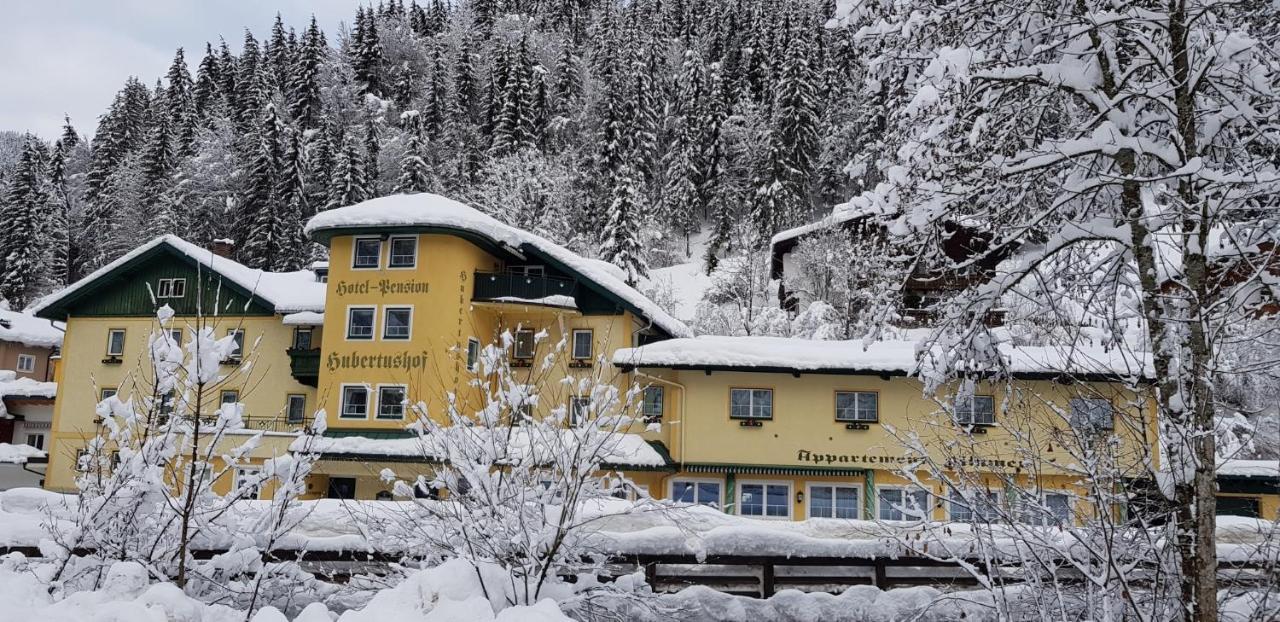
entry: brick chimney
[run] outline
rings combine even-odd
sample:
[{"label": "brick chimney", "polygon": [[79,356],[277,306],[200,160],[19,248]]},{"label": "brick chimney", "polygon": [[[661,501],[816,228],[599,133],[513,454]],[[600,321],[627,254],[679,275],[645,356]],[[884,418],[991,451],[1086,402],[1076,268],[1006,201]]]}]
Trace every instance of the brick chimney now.
[{"label": "brick chimney", "polygon": [[215,254],[225,258],[232,259],[235,251],[235,244],[233,240],[225,238],[213,240],[211,251]]}]

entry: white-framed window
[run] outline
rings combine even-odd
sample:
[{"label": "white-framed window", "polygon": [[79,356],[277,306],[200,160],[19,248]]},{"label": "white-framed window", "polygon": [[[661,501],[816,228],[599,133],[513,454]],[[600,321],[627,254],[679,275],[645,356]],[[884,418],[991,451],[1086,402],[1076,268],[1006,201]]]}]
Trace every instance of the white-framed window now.
[{"label": "white-framed window", "polygon": [[925,520],[931,518],[930,494],[926,491],[918,489],[907,490],[903,488],[889,487],[876,488],[877,499],[877,515],[880,520]]},{"label": "white-framed window", "polygon": [[878,422],[878,393],[874,392],[854,391],[836,391],[835,396],[835,420],[841,422]]},{"label": "white-framed window", "polygon": [[734,419],[772,419],[773,407],[773,389],[745,388],[732,388],[730,392],[731,404],[730,417]]},{"label": "white-framed window", "polygon": [[722,508],[722,484],[720,480],[690,478],[674,479],[670,485],[670,493],[669,497],[673,502],[691,504],[705,505],[718,508]]},{"label": "white-framed window", "polygon": [[342,392],[341,408],[339,418],[346,419],[366,419],[368,415],[369,403],[369,389],[363,385],[343,385]]},{"label": "white-framed window", "polygon": [[25,444],[39,450],[43,450],[45,447],[45,433],[27,433],[26,435]]},{"label": "white-framed window", "polygon": [[574,329],[572,332],[572,358],[579,361],[592,359],[593,354],[593,347],[594,341],[592,329]]},{"label": "white-framed window", "polygon": [[480,350],[480,341],[474,338],[469,338],[467,343],[466,362],[466,367],[468,371],[476,371],[478,366]]},{"label": "white-framed window", "polygon": [[126,330],[122,328],[116,329],[109,329],[106,354],[113,357],[123,356],[124,351]]},{"label": "white-framed window", "polygon": [[644,390],[642,398],[642,415],[645,422],[648,423],[660,422],[664,414],[664,387],[658,386],[647,386]]},{"label": "white-framed window", "polygon": [[417,246],[418,241],[416,236],[395,236],[390,238],[389,243],[390,250],[389,255],[388,267],[394,269],[399,269],[412,268],[416,267]]},{"label": "white-framed window", "polygon": [[113,387],[102,387],[100,389],[100,393],[99,402],[115,396],[118,394],[118,390]]},{"label": "white-framed window", "polygon": [[785,519],[791,517],[791,484],[787,482],[742,482],[738,489],[738,511],[739,515],[776,519]]},{"label": "white-framed window", "polygon": [[220,394],[220,404],[233,404],[239,402],[239,391],[235,390],[222,390]]},{"label": "white-framed window", "polygon": [[365,341],[374,339],[375,327],[376,307],[369,306],[353,307],[348,307],[346,339]]},{"label": "white-framed window", "polygon": [[383,340],[410,340],[412,321],[413,307],[402,306],[394,307],[389,306],[384,308],[383,320]]},{"label": "white-framed window", "polygon": [[521,359],[528,359],[533,358],[535,351],[535,332],[530,329],[518,329],[515,334],[514,354],[514,358]]},{"label": "white-framed window", "polygon": [[590,414],[591,404],[591,396],[571,396],[569,406],[569,425],[576,427],[582,424],[588,420]]},{"label": "white-framed window", "polygon": [[314,330],[312,327],[295,327],[293,333],[293,349],[306,350],[312,349]]},{"label": "white-framed window", "polygon": [[238,467],[235,469],[234,482],[234,489],[238,492],[242,490],[245,491],[240,498],[249,499],[259,499],[261,495],[261,490],[260,469],[255,467]]},{"label": "white-framed window", "polygon": [[183,329],[179,328],[169,329],[168,334],[169,338],[173,341],[174,345],[181,347],[183,343]]},{"label": "white-framed window", "polygon": [[25,372],[29,373],[34,372],[36,360],[34,356],[26,354],[18,354],[17,359],[17,372]]},{"label": "white-framed window", "polygon": [[378,405],[377,418],[398,420],[404,418],[404,413],[407,390],[405,385],[379,385],[378,390]]},{"label": "white-framed window", "polygon": [[861,500],[861,486],[852,484],[824,483],[810,483],[808,487],[808,518],[825,518],[856,519],[860,518]]},{"label": "white-framed window", "polygon": [[1113,430],[1114,409],[1112,404],[1109,400],[1096,398],[1074,398],[1069,401],[1070,415],[1070,425],[1078,430],[1092,431]]},{"label": "white-framed window", "polygon": [[305,394],[288,394],[286,400],[286,405],[285,414],[287,423],[300,423],[305,420],[306,402],[306,398]]},{"label": "white-framed window", "polygon": [[1019,495],[1018,510],[1019,521],[1025,524],[1044,526],[1068,525],[1072,523],[1073,511],[1070,495],[1062,491],[1042,491],[1038,493],[1031,491],[1021,491]]},{"label": "white-framed window", "polygon": [[228,360],[233,361],[237,361],[241,359],[243,355],[245,342],[245,333],[244,329],[228,329],[227,334],[233,338],[234,345],[233,350],[229,353]]},{"label": "white-framed window", "polygon": [[170,279],[159,279],[156,290],[156,297],[159,299],[166,299],[181,298],[185,296],[185,288],[186,278],[172,278]]},{"label": "white-framed window", "polygon": [[1000,496],[997,491],[979,490],[972,490],[962,491],[953,489],[948,500],[948,513],[950,521],[959,522],[990,522],[999,519],[999,512]]},{"label": "white-framed window", "polygon": [[380,262],[382,242],[380,238],[367,238],[355,238],[353,246],[353,253],[352,268],[359,270],[379,269]]},{"label": "white-framed window", "polygon": [[964,425],[993,425],[995,421],[994,397],[987,395],[958,396],[955,401],[955,414],[957,423]]}]

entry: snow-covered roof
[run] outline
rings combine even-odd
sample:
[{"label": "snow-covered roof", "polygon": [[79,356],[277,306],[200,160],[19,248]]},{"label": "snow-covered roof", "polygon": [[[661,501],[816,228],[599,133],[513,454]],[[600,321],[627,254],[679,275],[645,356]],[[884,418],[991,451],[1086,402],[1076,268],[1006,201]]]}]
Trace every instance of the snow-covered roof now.
[{"label": "snow-covered roof", "polygon": [[533,250],[566,267],[579,277],[605,290],[632,307],[634,311],[670,335],[676,337],[692,336],[692,332],[682,323],[625,282],[618,268],[600,261],[583,257],[538,235],[507,225],[469,206],[449,198],[428,193],[381,197],[345,207],[325,211],[318,214],[307,223],[305,230],[308,235],[345,229],[398,228],[436,228],[457,231],[481,237],[517,253]]},{"label": "snow-covered roof", "polygon": [[19,444],[0,443],[0,463],[15,464],[24,464],[34,458],[44,458],[48,455],[43,451],[29,445]]},{"label": "snow-covered roof", "polygon": [[280,273],[269,272],[253,269],[172,235],[165,235],[153,239],[63,289],[36,302],[28,311],[35,314],[68,299],[106,275],[162,245],[166,245],[249,292],[272,306],[277,313],[292,313],[304,311],[323,311],[326,285],[316,281],[314,273],[308,270]]},{"label": "snow-covered roof", "polygon": [[1280,460],[1257,460],[1230,459],[1219,461],[1216,474],[1220,476],[1244,477],[1280,478]]},{"label": "snow-covered roof", "polygon": [[[290,451],[309,451],[327,455],[339,454],[368,458],[373,457],[427,459],[434,453],[427,440],[415,436],[403,438],[375,438],[358,436],[312,438],[300,437],[291,444]],[[666,466],[667,462],[660,453],[639,434],[619,434],[604,461],[610,465],[657,468]],[[514,451],[525,451],[532,445],[527,430],[515,429],[507,442]],[[445,439],[431,438],[432,442],[449,442]],[[572,434],[573,430],[564,430],[563,434]],[[469,430],[468,434],[476,434],[477,430]]]},{"label": "snow-covered roof", "polygon": [[320,312],[308,311],[293,313],[285,315],[282,319],[282,323],[286,325],[301,326],[322,326],[324,322],[324,314]]},{"label": "snow-covered roof", "polygon": [[32,347],[52,348],[61,346],[64,334],[63,324],[59,322],[52,323],[48,320],[36,317],[29,312],[20,312],[0,307],[0,341],[18,343]]},{"label": "snow-covered roof", "polygon": [[[864,342],[860,340],[834,341],[752,336],[702,336],[694,338],[673,339],[634,348],[619,349],[614,353],[613,364],[623,367],[651,367],[736,369],[749,370],[816,372],[877,373],[915,375],[921,372],[917,357],[918,347],[916,341],[894,340]],[[1062,373],[1127,377],[1147,377],[1151,373],[1141,363],[1119,352],[1085,348],[1065,349],[1045,346],[1001,346],[1007,371],[1016,375],[1056,375]]]},{"label": "snow-covered roof", "polygon": [[0,398],[42,398],[53,399],[56,395],[57,383],[39,381],[29,378],[18,378],[15,371],[9,370],[0,370]]}]

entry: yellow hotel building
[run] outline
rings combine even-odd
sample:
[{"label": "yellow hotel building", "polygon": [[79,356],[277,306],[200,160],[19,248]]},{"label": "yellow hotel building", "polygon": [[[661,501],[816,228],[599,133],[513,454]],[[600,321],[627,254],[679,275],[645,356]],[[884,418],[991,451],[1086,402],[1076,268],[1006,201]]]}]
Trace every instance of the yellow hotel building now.
[{"label": "yellow hotel building", "polygon": [[[253,458],[284,454],[316,409],[328,413],[322,456],[307,490],[310,497],[385,499],[392,493],[379,473],[390,467],[401,479],[432,472],[412,442],[404,402],[424,402],[431,413],[449,392],[467,392],[467,371],[482,346],[511,331],[513,368],[534,370],[550,344],[565,343],[560,375],[603,377],[621,387],[644,386],[641,423],[629,432],[633,452],[606,466],[625,472],[639,490],[656,497],[714,505],[732,513],[764,519],[967,517],[942,483],[922,478],[926,492],[901,476],[902,465],[925,456],[947,470],[962,465],[991,477],[974,484],[992,487],[1001,479],[1036,493],[1058,520],[1071,520],[1079,477],[1071,474],[1072,441],[1114,437],[1110,450],[1121,470],[1136,469],[1155,447],[1144,374],[1120,357],[1100,354],[1089,367],[1064,370],[1058,351],[1043,346],[1005,350],[1011,382],[978,381],[960,394],[957,382],[926,393],[910,342],[829,342],[757,337],[699,337],[625,282],[619,271],[443,197],[425,194],[387,197],[320,213],[306,227],[311,238],[329,248],[329,262],[308,271],[278,274],[256,271],[173,237],[159,238],[39,304],[38,316],[67,322],[46,487],[73,490],[77,452],[96,431],[94,406],[107,391],[127,392],[136,376],[158,304],[170,304],[180,324],[198,309],[216,308],[220,331],[242,331],[244,358],[227,365],[253,364],[242,386],[226,389],[246,406],[246,433],[267,432]],[[1223,478],[1222,499],[1239,513],[1275,517],[1280,510],[1275,477]]]}]

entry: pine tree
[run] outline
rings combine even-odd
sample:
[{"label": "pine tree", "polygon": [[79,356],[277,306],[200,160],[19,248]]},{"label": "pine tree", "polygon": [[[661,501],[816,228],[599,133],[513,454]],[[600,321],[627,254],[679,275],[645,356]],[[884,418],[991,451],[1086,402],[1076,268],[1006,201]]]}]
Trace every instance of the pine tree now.
[{"label": "pine tree", "polygon": [[623,165],[618,172],[608,216],[608,220],[603,232],[600,254],[602,259],[620,268],[625,272],[627,285],[635,286],[642,277],[647,277],[648,269],[641,248],[640,240],[641,214],[641,203],[640,182],[636,173],[629,165]]},{"label": "pine tree", "polygon": [[165,107],[174,144],[175,153],[183,155],[188,153],[195,134],[196,124],[196,108],[193,91],[195,87],[185,61],[183,48],[178,48],[173,61],[166,75],[167,86],[165,90]]},{"label": "pine tree", "polygon": [[379,196],[378,185],[380,177],[380,165],[379,161],[381,150],[378,126],[374,120],[370,119],[366,123],[365,127],[364,146],[365,150],[364,171],[365,186],[364,197],[369,198]]},{"label": "pine tree", "polygon": [[579,61],[571,41],[567,39],[562,42],[561,52],[557,58],[555,68],[556,77],[553,89],[554,99],[554,112],[563,117],[571,116],[579,103],[582,95],[582,78],[579,66]]},{"label": "pine tree", "polygon": [[229,47],[224,39],[220,39],[220,44],[217,61],[217,69],[216,73],[219,79],[219,90],[222,95],[225,108],[232,120],[237,120],[240,113],[238,82],[238,66],[235,58],[231,53]]},{"label": "pine tree", "polygon": [[243,49],[236,65],[236,76],[235,119],[246,134],[252,133],[258,121],[258,117],[266,102],[262,99],[261,66],[262,61],[258,43],[250,31],[246,28]]},{"label": "pine tree", "polygon": [[247,188],[241,202],[242,222],[246,224],[241,237],[243,241],[239,249],[239,259],[247,266],[267,270],[272,269],[279,260],[281,243],[285,235],[280,217],[282,209],[277,187],[282,167],[282,127],[273,104],[267,104],[257,135],[258,146],[257,153],[247,179]]},{"label": "pine tree", "polygon": [[286,32],[281,15],[277,11],[270,36],[266,44],[263,57],[263,61],[269,69],[269,75],[273,76],[277,85],[282,87],[287,86],[281,82],[289,75],[293,65],[293,54],[288,42]]},{"label": "pine tree", "polygon": [[288,87],[289,115],[298,126],[305,129],[317,128],[322,107],[319,74],[321,66],[327,55],[327,43],[313,16],[299,46],[297,58],[290,76]]},{"label": "pine tree", "polygon": [[192,102],[197,120],[202,121],[218,113],[221,91],[222,77],[220,73],[220,65],[211,45],[206,42],[206,52],[198,67],[192,94]]},{"label": "pine tree", "polygon": [[402,122],[405,128],[407,142],[404,154],[400,164],[401,171],[395,189],[395,193],[417,193],[430,191],[432,185],[431,172],[424,158],[424,148],[420,116],[417,111],[408,111],[402,114]]},{"label": "pine tree", "polygon": [[454,67],[454,112],[459,119],[472,123],[476,123],[476,98],[478,94],[475,75],[475,59],[471,49],[471,37],[464,35],[460,42]]},{"label": "pine tree", "polygon": [[329,188],[340,153],[342,141],[341,135],[336,135],[333,129],[323,127],[312,136],[309,142],[307,159],[309,166],[306,172],[306,184],[308,199],[306,203],[310,209],[306,216],[314,215],[315,210],[325,208],[329,201]]},{"label": "pine tree", "polygon": [[383,89],[384,55],[377,28],[377,18],[372,9],[358,9],[353,37],[352,64],[361,94],[370,94],[381,97],[384,93]]},{"label": "pine tree", "polygon": [[536,144],[536,131],[534,113],[534,101],[535,97],[533,81],[534,68],[529,54],[527,37],[523,37],[515,54],[504,54],[500,57],[508,63],[507,68],[502,72],[505,79],[500,89],[499,110],[493,131],[491,154],[497,156],[513,153],[525,149],[533,148]]},{"label": "pine tree", "polygon": [[64,115],[64,122],[62,134],[59,139],[59,144],[63,147],[64,156],[66,151],[73,149],[80,144],[81,139],[71,122],[68,115]]},{"label": "pine tree", "polygon": [[475,29],[484,38],[488,38],[491,34],[494,21],[499,9],[497,0],[473,0],[470,4],[472,15],[472,24]]},{"label": "pine tree", "polygon": [[332,209],[356,204],[366,199],[364,166],[365,156],[359,146],[357,141],[348,137],[344,142],[343,147],[335,162],[332,178],[329,187],[329,199],[325,209]]},{"label": "pine tree", "polygon": [[146,147],[142,157],[142,193],[139,198],[141,213],[144,219],[150,219],[156,212],[162,195],[170,189],[171,177],[176,165],[175,141],[168,115],[161,113],[158,119],[149,142]]},{"label": "pine tree", "polygon": [[705,166],[702,161],[705,154],[703,113],[707,103],[706,70],[701,57],[694,49],[686,52],[675,103],[676,111],[672,135],[673,141],[665,163],[667,185],[663,194],[663,215],[667,222],[686,238],[686,252],[689,236],[696,230],[699,216],[706,213],[705,196],[703,192]]},{"label": "pine tree", "polygon": [[[69,284],[69,262],[70,240],[69,221],[72,204],[71,194],[68,189],[66,179],[66,154],[69,149],[63,139],[59,139],[55,146],[48,168],[48,193],[47,218],[44,226],[46,233],[46,253],[44,261],[47,267],[51,284],[54,288],[60,288]],[[66,127],[74,140],[78,140],[68,118]],[[64,130],[64,138],[68,135]]]},{"label": "pine tree", "polygon": [[0,246],[0,295],[15,308],[23,308],[41,292],[46,283],[47,270],[42,264],[45,254],[45,240],[42,234],[46,197],[44,193],[43,166],[33,137],[28,135],[10,181],[4,212],[5,231]]},{"label": "pine tree", "polygon": [[432,48],[432,61],[431,72],[427,87],[426,97],[421,114],[421,129],[431,140],[437,140],[441,137],[445,123],[448,101],[446,68],[441,47],[438,43],[433,43]]},{"label": "pine tree", "polygon": [[279,271],[291,271],[303,268],[308,260],[308,241],[303,231],[305,220],[310,215],[307,203],[307,194],[304,180],[306,167],[305,154],[298,133],[291,129],[286,129],[284,138],[285,148],[276,187],[277,206],[282,209],[277,218],[281,232],[277,260],[271,269]]}]

